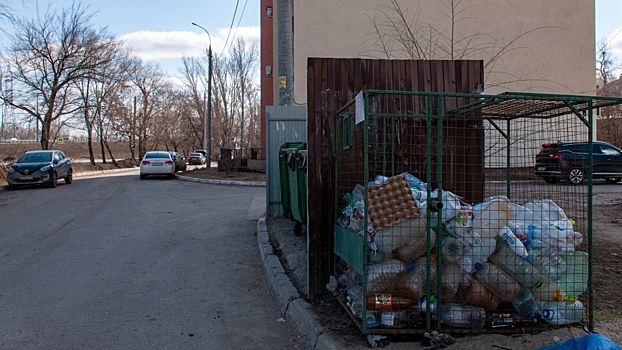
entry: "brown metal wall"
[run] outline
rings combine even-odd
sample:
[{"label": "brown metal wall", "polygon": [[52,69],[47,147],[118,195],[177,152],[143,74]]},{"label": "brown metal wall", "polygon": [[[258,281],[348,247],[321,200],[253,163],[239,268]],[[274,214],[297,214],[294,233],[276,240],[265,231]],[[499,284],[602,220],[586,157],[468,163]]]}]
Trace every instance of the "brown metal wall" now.
[{"label": "brown metal wall", "polygon": [[[335,189],[335,124],[335,113],[361,90],[384,90],[470,93],[483,86],[483,62],[471,60],[467,61],[431,61],[309,58],[307,72],[308,136],[308,200],[309,222],[308,226],[309,244],[308,248],[309,298],[328,292],[325,287],[334,271],[333,262],[333,237]],[[443,188],[459,190],[472,201],[481,200],[483,185],[483,135],[479,131],[475,133],[465,131],[455,133],[448,141],[443,140],[445,159],[450,153],[452,165],[443,170]],[[453,185],[456,176],[448,171],[468,167],[470,174],[479,174],[479,179],[460,178],[461,186]],[[456,148],[471,149],[463,154],[451,154]],[[473,153],[473,149],[481,149],[481,156]]]}]

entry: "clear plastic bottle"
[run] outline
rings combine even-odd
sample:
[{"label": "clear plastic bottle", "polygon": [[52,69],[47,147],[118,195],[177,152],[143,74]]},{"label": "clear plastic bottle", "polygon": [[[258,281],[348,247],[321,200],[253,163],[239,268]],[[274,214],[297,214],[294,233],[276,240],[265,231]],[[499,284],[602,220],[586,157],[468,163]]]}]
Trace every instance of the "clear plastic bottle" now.
[{"label": "clear plastic bottle", "polygon": [[550,301],[558,301],[567,300],[568,298],[561,288],[557,282],[550,281],[541,275],[542,282],[539,286],[531,287],[529,288],[533,295],[537,300],[541,302]]},{"label": "clear plastic bottle", "polygon": [[507,245],[518,255],[524,258],[529,258],[529,254],[522,241],[516,237],[516,235],[511,231],[509,227],[505,226],[500,232],[498,237],[501,241]]},{"label": "clear plastic bottle", "polygon": [[441,243],[442,249],[443,262],[457,262],[464,254],[464,246],[462,242],[458,239],[451,237],[444,237]]},{"label": "clear plastic bottle", "polygon": [[584,314],[584,305],[579,301],[577,300],[573,302],[559,301],[550,301],[543,304],[543,317],[549,324],[561,325],[580,322],[583,318]]},{"label": "clear plastic bottle", "polygon": [[512,302],[513,306],[515,307],[519,314],[523,319],[530,320],[539,320],[542,316],[539,304],[536,300],[531,292],[528,288],[523,287],[520,292]]},{"label": "clear plastic bottle", "polygon": [[461,280],[459,289],[456,295],[467,303],[484,308],[487,312],[491,312],[497,309],[500,302],[499,298],[495,295],[476,279],[472,278],[469,274],[465,274]]},{"label": "clear plastic bottle", "polygon": [[528,287],[537,286],[541,283],[540,279],[540,275],[537,269],[526,260],[517,254],[505,244],[500,244],[498,250],[488,258],[490,261],[500,268],[511,277],[523,286]]},{"label": "clear plastic bottle", "polygon": [[512,218],[513,214],[512,210],[508,202],[501,200],[492,200],[478,214],[476,214],[472,222],[472,229],[480,235],[482,239],[493,238],[498,235],[502,228],[506,226],[509,220]]},{"label": "clear plastic bottle", "polygon": [[526,238],[524,243],[529,253],[529,262],[540,271],[540,273],[550,280],[555,281],[559,280],[560,275],[566,270],[566,264],[562,258],[558,255],[545,243],[539,240]]},{"label": "clear plastic bottle", "polygon": [[[427,239],[426,235],[422,235],[398,247],[392,251],[393,257],[400,260],[405,263],[410,259],[417,259],[422,256],[427,252]],[[431,229],[430,236],[430,247],[433,247],[435,245],[437,237],[435,231]]]},{"label": "clear plastic bottle", "polygon": [[564,260],[566,264],[566,270],[560,275],[559,284],[562,290],[568,294],[569,298],[576,298],[583,293],[584,293],[587,288],[588,277],[589,273],[588,268],[588,253],[579,251],[575,251],[561,256]]},{"label": "clear plastic bottle", "polygon": [[[401,274],[396,279],[396,289],[402,293],[411,300],[419,300],[426,295],[427,285],[427,258],[424,256],[415,260],[413,268]],[[436,259],[432,256],[430,259],[429,269],[430,267],[430,282],[437,278],[437,264]]]},{"label": "clear plastic bottle", "polygon": [[472,329],[480,329],[484,327],[486,322],[486,312],[483,308],[470,305],[466,305],[454,303],[448,303],[442,306],[442,322],[449,326]]},{"label": "clear plastic bottle", "polygon": [[[462,278],[463,274],[460,266],[455,263],[443,262],[441,273],[441,301],[448,299],[456,294]],[[436,295],[437,294],[438,286],[437,280],[436,278],[431,281],[432,283],[431,288],[431,292]]]},{"label": "clear plastic bottle", "polygon": [[475,263],[475,278],[480,282],[502,301],[509,302],[513,301],[520,291],[521,287],[519,283],[498,267],[496,265],[489,263]]}]

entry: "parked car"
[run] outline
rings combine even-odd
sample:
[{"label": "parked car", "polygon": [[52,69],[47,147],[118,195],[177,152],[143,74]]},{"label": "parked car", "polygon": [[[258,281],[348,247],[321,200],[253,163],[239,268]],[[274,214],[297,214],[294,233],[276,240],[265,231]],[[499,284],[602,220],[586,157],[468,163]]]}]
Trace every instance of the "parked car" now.
[{"label": "parked car", "polygon": [[66,184],[71,184],[73,179],[73,172],[71,162],[62,151],[54,150],[38,150],[36,151],[29,151],[22,154],[16,162],[12,164],[8,171],[7,181],[9,190],[17,189],[21,185],[27,185],[46,184],[51,188],[57,187],[57,179],[62,178]]},{"label": "parked car", "polygon": [[140,164],[140,180],[144,179],[150,175],[166,175],[171,178],[175,178],[175,163],[171,157],[170,152],[162,151],[148,151],[144,156]]},{"label": "parked car", "polygon": [[[543,144],[541,149],[536,156],[535,167],[535,175],[542,178],[545,182],[553,184],[565,180],[572,184],[581,184],[588,176],[589,166],[588,162],[589,156],[589,142],[561,142]],[[618,183],[622,177],[622,150],[608,143],[600,141],[594,141],[592,149],[592,178],[595,179],[599,178],[604,179],[609,183]]]},{"label": "parked car", "polygon": [[171,157],[175,164],[175,172],[182,171],[186,171],[187,165],[186,167],[186,162],[185,157],[182,157],[179,153],[175,152],[169,152]]},{"label": "parked car", "polygon": [[188,158],[188,164],[193,165],[202,165],[206,163],[206,157],[202,153],[194,152],[196,153],[192,153]]}]

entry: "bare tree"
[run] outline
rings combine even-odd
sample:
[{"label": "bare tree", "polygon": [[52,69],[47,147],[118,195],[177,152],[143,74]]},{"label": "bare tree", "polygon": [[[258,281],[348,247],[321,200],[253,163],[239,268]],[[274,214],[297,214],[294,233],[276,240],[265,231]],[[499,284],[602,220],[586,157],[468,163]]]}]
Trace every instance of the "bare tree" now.
[{"label": "bare tree", "polygon": [[107,34],[105,29],[95,30],[90,22],[94,15],[79,3],[74,3],[71,7],[63,9],[58,13],[49,10],[34,20],[19,19],[14,22],[14,33],[10,36],[11,44],[9,51],[4,58],[9,71],[9,76],[16,85],[12,95],[2,95],[2,100],[9,105],[22,111],[38,120],[41,124],[40,139],[41,149],[49,149],[54,140],[53,124],[58,123],[56,130],[66,122],[65,118],[71,116],[78,108],[79,98],[75,90],[75,82],[81,79],[87,79],[95,74],[97,68],[111,61],[116,48],[116,42]]},{"label": "bare tree", "polygon": [[[597,134],[597,139],[608,142],[619,147],[622,147],[622,106],[618,105],[606,107],[599,109],[599,115],[596,122]],[[618,79],[609,82],[596,92],[599,96],[618,97],[622,97],[622,80]]]},{"label": "bare tree", "polygon": [[149,63],[144,63],[139,60],[135,60],[134,67],[129,70],[130,81],[135,90],[137,101],[134,109],[133,122],[136,126],[136,130],[138,139],[138,150],[140,158],[147,150],[147,146],[155,144],[156,138],[160,121],[158,119],[161,106],[158,102],[167,92],[170,88],[169,83],[165,80],[164,75],[159,66]]},{"label": "bare tree", "polygon": [[468,14],[475,12],[476,5],[467,5],[464,0],[437,0],[444,9],[442,13],[447,19],[447,23],[427,23],[422,21],[423,15],[418,4],[414,9],[414,13],[410,13],[408,8],[403,8],[398,0],[388,0],[388,5],[382,6],[378,10],[379,18],[368,16],[375,31],[367,36],[371,43],[371,49],[363,52],[373,57],[382,57],[387,59],[405,57],[415,60],[449,59],[453,60],[470,59],[484,59],[484,66],[487,87],[507,87],[512,84],[522,84],[529,88],[533,88],[538,82],[553,83],[544,77],[535,78],[524,72],[511,73],[498,71],[496,67],[503,57],[517,50],[526,49],[519,44],[540,30],[559,28],[552,26],[543,26],[532,28],[521,28],[510,38],[502,39],[488,33],[477,32],[471,33],[462,31],[459,27],[463,22],[478,19],[474,16]]},{"label": "bare tree", "polygon": [[[193,113],[183,113],[189,126],[193,138],[198,140],[199,148],[204,150],[204,139],[203,135],[206,129],[204,123],[207,112],[206,101],[207,71],[202,59],[194,57],[187,57],[183,56],[182,61],[183,67],[179,70],[182,75],[184,88],[189,101],[188,106]],[[207,56],[207,51],[205,55]]]},{"label": "bare tree", "polygon": [[612,52],[610,44],[606,39],[601,39],[597,44],[596,63],[597,67],[596,68],[597,77],[603,81],[603,86],[605,86],[611,81],[615,80],[614,72],[620,69],[621,67],[616,56]]}]

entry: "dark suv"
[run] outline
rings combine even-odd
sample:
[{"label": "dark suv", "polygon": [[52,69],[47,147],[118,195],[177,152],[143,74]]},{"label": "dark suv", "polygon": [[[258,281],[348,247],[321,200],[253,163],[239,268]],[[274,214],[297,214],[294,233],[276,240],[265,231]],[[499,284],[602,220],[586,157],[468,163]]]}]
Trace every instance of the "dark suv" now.
[{"label": "dark suv", "polygon": [[[589,168],[588,164],[589,156],[589,142],[562,142],[558,143],[543,144],[540,152],[536,155],[535,168],[535,175],[543,178],[545,182],[553,184],[565,179],[571,184],[581,184],[587,177]],[[594,179],[599,178],[604,179],[609,183],[618,183],[622,177],[622,150],[608,143],[599,141],[594,141],[592,151],[593,166],[592,175]]]}]

